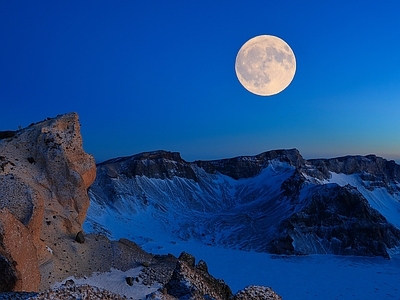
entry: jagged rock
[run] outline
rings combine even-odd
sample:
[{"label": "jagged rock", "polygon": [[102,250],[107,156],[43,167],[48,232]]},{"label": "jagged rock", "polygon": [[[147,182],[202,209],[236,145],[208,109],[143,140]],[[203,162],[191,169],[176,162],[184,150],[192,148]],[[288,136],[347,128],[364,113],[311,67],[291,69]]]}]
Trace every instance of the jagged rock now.
[{"label": "jagged rock", "polygon": [[166,179],[170,179],[176,176],[196,180],[196,176],[193,170],[190,166],[190,164],[183,160],[178,152],[158,151],[147,152],[132,156],[128,158],[118,158],[106,161],[98,165],[100,166],[105,165],[107,174],[112,178],[118,174],[126,176],[129,178],[134,176],[141,175],[153,178]]},{"label": "jagged rock", "polygon": [[165,286],[166,292],[169,295],[179,299],[206,299],[225,300],[229,299],[232,295],[232,293],[228,285],[227,286],[223,280],[217,280],[206,271],[200,267],[201,268],[196,268],[193,263],[194,263],[193,256],[187,254],[187,253],[183,253],[179,256],[188,260],[178,260],[174,271],[171,278]]},{"label": "jagged rock", "polygon": [[201,260],[200,260],[196,266],[197,269],[203,272],[209,273],[208,272],[208,267],[205,261]]},{"label": "jagged rock", "polygon": [[349,174],[364,173],[364,176],[367,176],[374,181],[380,181],[384,183],[387,188],[389,183],[395,181],[400,182],[400,166],[393,161],[387,161],[386,159],[372,155],[368,155],[366,156],[349,156],[327,159],[312,159],[308,161],[320,171],[324,178],[329,178],[329,172],[331,171],[337,173]]},{"label": "jagged rock", "polygon": [[350,186],[341,187],[337,185],[318,186],[316,192],[310,193],[310,198],[304,201],[310,203],[299,211],[295,213],[286,221],[282,223],[280,231],[284,234],[271,242],[270,252],[278,254],[290,254],[329,253],[343,255],[381,256],[389,258],[388,249],[396,247],[400,239],[400,230],[389,224],[385,218],[370,206],[367,200],[354,188]]},{"label": "jagged rock", "polygon": [[[54,247],[58,240],[80,231],[89,203],[87,189],[94,180],[96,172],[94,158],[83,151],[79,120],[77,114],[71,113],[37,123],[13,133],[12,138],[0,139],[0,166],[0,225],[4,229],[0,234],[0,240],[4,240],[1,249],[16,262],[17,278],[14,290],[28,290],[37,291],[40,283],[47,279],[46,272],[51,272],[57,263],[48,246]],[[47,270],[40,275],[39,271],[42,267]],[[14,234],[19,234],[19,238],[12,238]]]},{"label": "jagged rock", "polygon": [[180,260],[186,263],[189,267],[194,268],[195,266],[195,257],[192,255],[186,252],[182,252],[178,258]]},{"label": "jagged rock", "polygon": [[271,289],[272,288],[261,286],[249,286],[243,290],[239,291],[232,299],[233,300],[280,300],[283,299]]},{"label": "jagged rock", "polygon": [[208,273],[206,263],[202,260],[195,266],[193,266],[194,257],[187,253],[183,253],[179,256],[186,260],[178,260],[176,266],[170,279],[164,286],[157,291],[148,295],[145,299],[162,300],[265,300],[281,300],[282,298],[274,292],[271,288],[262,286],[250,286],[239,292],[233,296],[229,286],[222,280],[216,279]]},{"label": "jagged rock", "polygon": [[262,169],[266,167],[271,160],[278,160],[289,164],[296,167],[300,167],[305,161],[302,157],[297,149],[292,149],[288,150],[276,150],[265,152],[255,156],[240,156],[234,158],[210,161],[196,161],[193,163],[202,168],[209,173],[213,173],[218,172],[236,179],[253,177],[260,173]]}]

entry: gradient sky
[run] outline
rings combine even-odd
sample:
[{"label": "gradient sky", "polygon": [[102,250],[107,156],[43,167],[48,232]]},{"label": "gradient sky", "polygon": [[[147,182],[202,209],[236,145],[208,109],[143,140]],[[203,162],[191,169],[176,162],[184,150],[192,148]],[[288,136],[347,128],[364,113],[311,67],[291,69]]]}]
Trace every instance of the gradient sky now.
[{"label": "gradient sky", "polygon": [[[352,154],[374,154],[400,162],[400,1],[149,1],[13,1],[0,2],[0,99],[1,107],[0,130],[13,130],[56,115],[74,111],[80,115],[85,150],[94,155],[97,161],[160,149],[180,152],[185,160],[225,158],[242,155],[255,155],[268,150],[286,148],[297,148],[305,158],[331,157]],[[280,94],[269,97],[256,96],[244,89],[236,78],[234,67],[237,52],[248,39],[261,34],[275,35],[286,41],[295,52],[297,63],[296,75],[290,86]]]}]

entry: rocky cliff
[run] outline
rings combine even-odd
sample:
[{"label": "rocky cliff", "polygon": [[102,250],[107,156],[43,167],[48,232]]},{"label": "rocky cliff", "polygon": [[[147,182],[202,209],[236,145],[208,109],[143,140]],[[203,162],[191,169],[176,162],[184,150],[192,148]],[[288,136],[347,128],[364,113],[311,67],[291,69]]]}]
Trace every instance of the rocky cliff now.
[{"label": "rocky cliff", "polygon": [[[388,257],[400,244],[400,166],[395,163],[373,155],[363,156],[349,156],[330,159],[305,160],[296,149],[270,151],[254,156],[242,156],[223,160],[186,162],[176,152],[158,151],[109,160],[98,165],[98,175],[89,193],[92,200],[86,224],[88,229],[95,231],[105,227],[102,223],[104,219],[103,215],[126,216],[131,219],[131,235],[135,236],[136,220],[131,216],[138,216],[141,222],[155,222],[169,234],[181,240],[195,239],[209,245],[279,254],[326,254],[377,256]],[[149,239],[153,233],[147,232]],[[112,230],[107,234],[114,235]]]},{"label": "rocky cliff", "polygon": [[8,132],[0,141],[0,259],[5,274],[0,281],[0,290],[37,290],[44,279],[45,273],[50,274],[53,267],[57,264],[54,260],[62,260],[61,256],[56,259],[52,252],[58,240],[67,237],[72,240],[81,229],[89,204],[87,190],[95,178],[96,171],[94,159],[83,151],[78,117],[75,113],[71,113],[30,125],[29,127],[15,132]]},{"label": "rocky cliff", "polygon": [[[136,244],[127,239],[111,240],[101,234],[83,234],[82,227],[89,205],[88,189],[96,178],[96,167],[93,157],[83,151],[78,116],[74,113],[51,118],[17,131],[0,132],[0,299],[25,299],[30,296],[34,299],[64,299],[70,296],[84,299],[123,298],[120,295],[91,286],[78,286],[71,280],[64,281],[71,276],[75,278],[86,278],[96,272],[107,272],[114,269],[124,272],[133,269],[140,268],[139,276],[134,279],[130,277],[125,278],[116,285],[134,286],[144,291],[141,296],[150,299],[204,299],[212,295],[216,299],[235,299],[227,285],[211,276],[204,261],[194,266],[194,257],[186,253],[177,258],[172,255],[155,256],[144,251]],[[152,174],[161,178],[170,178],[175,175],[194,177],[192,170],[185,165],[172,172],[172,167],[167,161],[159,162],[154,166],[141,163],[154,158],[151,153],[140,158],[141,162],[133,161],[124,176],[132,176],[131,172],[148,175]],[[119,176],[114,167],[118,166],[118,159],[112,163],[107,171],[110,177]],[[60,289],[47,290],[57,282],[66,282]],[[152,293],[147,289],[154,283],[161,288],[156,292]],[[173,153],[169,159],[174,164],[181,159]],[[240,295],[253,291],[256,287],[250,287]],[[273,291],[268,290],[269,295],[279,298]],[[15,293],[17,291],[33,293]],[[133,286],[131,292],[135,294]],[[11,291],[15,292],[2,294]]]}]

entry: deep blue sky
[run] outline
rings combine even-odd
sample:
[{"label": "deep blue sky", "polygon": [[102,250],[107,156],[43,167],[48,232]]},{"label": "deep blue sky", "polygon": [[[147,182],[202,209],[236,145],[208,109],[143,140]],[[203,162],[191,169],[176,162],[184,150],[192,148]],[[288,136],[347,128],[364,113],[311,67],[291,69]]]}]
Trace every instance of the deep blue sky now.
[{"label": "deep blue sky", "polygon": [[[0,98],[1,107],[0,130],[15,129],[46,118],[73,111],[80,115],[85,150],[94,155],[97,161],[160,149],[180,152],[185,160],[224,158],[241,155],[253,155],[277,148],[298,148],[305,158],[329,157],[351,154],[373,154],[400,161],[400,1],[118,1],[1,1],[0,8]],[[277,35],[288,43],[296,54],[297,72],[291,85],[280,94],[269,97],[256,96],[243,88],[235,77],[234,64],[237,52],[244,42],[259,34]]]}]

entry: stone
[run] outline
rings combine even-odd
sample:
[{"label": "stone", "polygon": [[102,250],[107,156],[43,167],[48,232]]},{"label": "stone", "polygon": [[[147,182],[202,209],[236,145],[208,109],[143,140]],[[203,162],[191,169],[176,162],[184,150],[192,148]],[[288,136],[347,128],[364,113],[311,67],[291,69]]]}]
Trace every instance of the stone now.
[{"label": "stone", "polygon": [[134,278],[132,277],[127,277],[125,278],[128,285],[133,286]]},{"label": "stone", "polygon": [[17,276],[17,272],[14,266],[6,257],[1,254],[0,255],[0,268],[1,272],[0,281],[0,293],[2,292],[6,292],[13,291],[18,279]]},{"label": "stone", "polygon": [[40,283],[41,278],[39,270],[39,263],[37,258],[36,249],[30,231],[5,208],[0,210],[0,238],[1,242],[0,253],[4,253],[2,263],[5,268],[0,268],[0,278],[4,278],[7,283],[9,288],[14,280],[13,291],[37,291]]},{"label": "stone", "polygon": [[196,266],[196,269],[200,270],[200,271],[208,273],[208,267],[205,261],[201,260],[200,260]]},{"label": "stone", "polygon": [[85,242],[85,240],[84,235],[82,231],[79,231],[76,236],[75,239],[76,242],[81,243],[81,244]]},{"label": "stone", "polygon": [[275,293],[271,288],[263,286],[257,286],[251,285],[253,286],[249,286],[242,290],[237,293],[232,299],[233,300],[282,300],[282,297]]},{"label": "stone", "polygon": [[[217,279],[212,276],[202,267],[204,263],[200,263],[200,268],[194,267],[195,257],[185,252],[183,252],[180,256],[170,280],[164,285],[164,287],[168,295],[172,296],[179,299],[204,299],[227,300],[233,295],[230,288],[223,280]],[[160,290],[159,294],[165,294],[165,290]],[[168,299],[165,296],[164,299]]]},{"label": "stone", "polygon": [[74,280],[70,279],[68,280],[66,280],[64,284],[66,286],[71,286],[75,285],[75,284]]},{"label": "stone", "polygon": [[[65,254],[52,255],[58,252],[56,245],[62,240],[71,241],[71,236],[82,230],[82,226],[89,204],[87,190],[96,177],[96,168],[94,158],[83,150],[78,115],[74,112],[39,122],[16,132],[8,132],[0,134],[0,208],[0,239],[1,243],[0,254],[12,264],[16,275],[14,290],[36,291],[42,286],[48,286],[49,273],[55,274],[62,263],[61,258]],[[0,278],[11,278],[7,273],[9,269],[0,269]],[[71,245],[69,249],[75,251]]]},{"label": "stone", "polygon": [[180,260],[186,263],[189,267],[194,268],[195,266],[195,257],[192,255],[186,252],[182,252],[178,258]]}]

